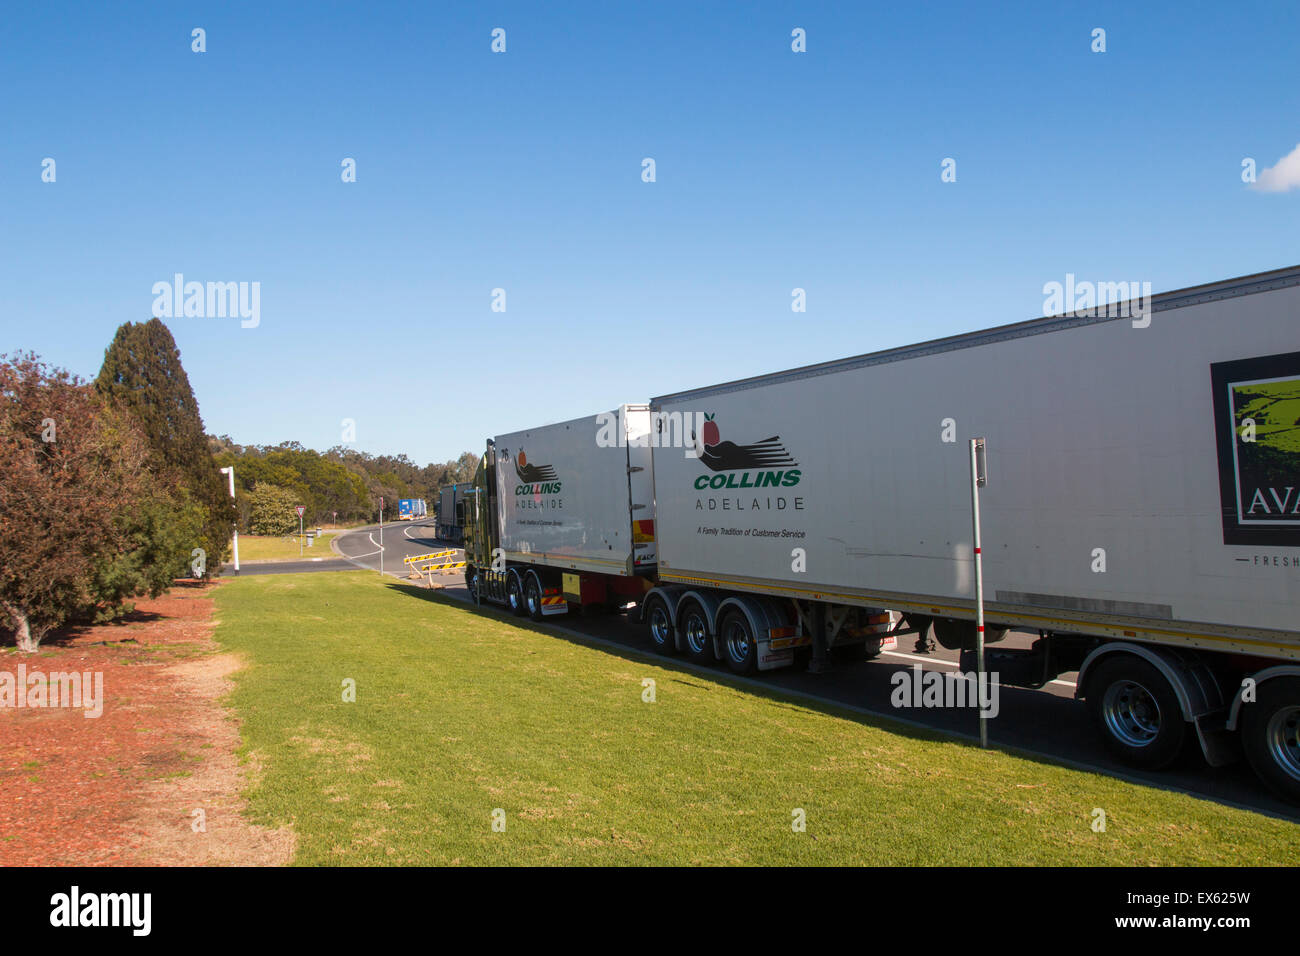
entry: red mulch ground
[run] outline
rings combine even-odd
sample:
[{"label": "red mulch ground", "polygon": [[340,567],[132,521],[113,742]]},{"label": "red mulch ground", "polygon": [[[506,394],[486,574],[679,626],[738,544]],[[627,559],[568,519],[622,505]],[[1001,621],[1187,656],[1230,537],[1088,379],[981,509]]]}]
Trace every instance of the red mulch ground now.
[{"label": "red mulch ground", "polygon": [[[239,743],[236,723],[219,701],[231,687],[227,675],[240,665],[236,658],[218,653],[212,638],[213,587],[182,581],[163,597],[136,601],[136,611],[119,623],[71,629],[47,639],[35,655],[20,654],[11,644],[0,648],[0,670],[16,674],[19,662],[30,672],[103,672],[104,699],[102,716],[88,720],[78,708],[0,708],[0,865],[179,865],[284,863],[292,854],[292,834],[249,825],[241,813],[246,770],[234,756]],[[196,807],[206,812],[205,830],[197,833],[192,825]]]}]

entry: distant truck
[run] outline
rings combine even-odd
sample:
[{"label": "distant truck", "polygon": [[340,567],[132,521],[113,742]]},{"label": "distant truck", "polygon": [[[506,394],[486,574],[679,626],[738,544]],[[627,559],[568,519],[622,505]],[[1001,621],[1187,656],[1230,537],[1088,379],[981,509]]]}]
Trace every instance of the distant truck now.
[{"label": "distant truck", "polygon": [[[811,645],[813,661],[825,662],[836,647],[872,655],[891,620],[962,655],[962,670],[972,670],[976,638],[969,440],[986,438],[989,481],[981,493],[986,666],[1003,684],[1037,688],[1070,671],[1109,751],[1132,766],[1167,767],[1191,746],[1217,767],[1244,755],[1258,775],[1285,798],[1300,803],[1300,270],[1299,266],[1158,295],[1133,311],[1100,307],[663,396],[644,406],[624,406],[613,448],[598,416],[488,440],[467,511],[466,579],[474,599],[496,601],[535,618],[574,607],[628,600],[654,649],[747,673],[790,664]],[[1031,648],[1005,649],[996,646],[1012,629],[1038,634]]]},{"label": "distant truck", "polygon": [[438,538],[458,544],[462,542],[464,534],[463,526],[464,520],[465,495],[472,485],[465,482],[440,487],[438,509],[436,518]]},{"label": "distant truck", "polygon": [[401,499],[399,502],[399,520],[417,520],[427,516],[427,510],[426,503],[424,499]]}]

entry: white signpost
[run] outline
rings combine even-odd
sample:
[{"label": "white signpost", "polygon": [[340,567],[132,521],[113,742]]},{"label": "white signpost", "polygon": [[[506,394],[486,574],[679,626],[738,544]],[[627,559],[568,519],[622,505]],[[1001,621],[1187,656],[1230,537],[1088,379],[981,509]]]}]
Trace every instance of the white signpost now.
[{"label": "white signpost", "polygon": [[[986,681],[984,661],[984,636],[985,632],[984,613],[981,534],[979,500],[979,488],[985,485],[987,480],[985,438],[970,439],[970,460],[973,536],[973,547],[976,599],[976,640],[977,662],[976,693],[979,694]],[[982,748],[988,748],[987,728],[987,719],[985,710],[982,706],[979,713],[980,743]]]},{"label": "white signpost", "polygon": [[305,511],[305,506],[299,505],[295,509],[300,521],[300,556],[303,556],[303,543],[304,539],[303,518]]},{"label": "white signpost", "polygon": [[[232,531],[232,540],[234,569],[237,574],[240,569],[237,522]],[[234,476],[234,465],[227,467],[220,468],[220,473],[227,475],[229,483],[229,492],[232,499],[235,499]]]}]

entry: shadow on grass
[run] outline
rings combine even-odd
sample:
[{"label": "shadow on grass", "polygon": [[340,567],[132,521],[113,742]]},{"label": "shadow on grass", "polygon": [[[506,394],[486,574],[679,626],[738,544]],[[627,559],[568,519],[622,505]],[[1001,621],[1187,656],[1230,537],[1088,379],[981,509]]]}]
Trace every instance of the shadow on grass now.
[{"label": "shadow on grass", "polygon": [[[723,667],[713,669],[690,663],[680,656],[665,656],[650,649],[624,645],[609,638],[585,635],[567,629],[560,631],[547,624],[516,616],[504,608],[488,604],[477,605],[438,590],[411,583],[389,581],[385,586],[412,598],[457,609],[554,639],[562,640],[626,660],[649,663],[675,674],[672,682],[706,690],[713,684],[724,685],[736,691],[765,699],[779,706],[793,710],[812,710],[920,740],[945,741],[971,746],[970,742],[957,735],[962,732],[926,728],[882,714],[870,713],[820,698],[805,696],[805,692],[791,692],[781,688],[762,685],[761,678],[735,675]],[[631,629],[635,625],[625,620],[623,625]],[[615,619],[621,615],[610,614],[609,619]]]},{"label": "shadow on grass", "polygon": [[[970,729],[931,727],[864,707],[860,709],[819,696],[815,686],[792,690],[762,684],[762,676],[739,677],[723,667],[714,668],[693,664],[680,657],[660,655],[651,649],[626,645],[615,639],[562,630],[515,615],[495,605],[477,605],[441,590],[392,580],[386,586],[409,597],[466,611],[503,623],[631,661],[645,662],[675,674],[673,682],[704,689],[715,683],[764,700],[783,709],[818,712],[917,741],[944,742],[979,751],[977,721],[970,712]],[[1069,769],[1121,779],[1132,784],[1188,794],[1199,799],[1231,803],[1287,820],[1300,821],[1300,808],[1280,802],[1264,791],[1243,762],[1208,773],[1199,752],[1187,751],[1172,771],[1189,771],[1196,776],[1172,781],[1169,775],[1135,770],[1114,762],[1097,743],[1096,750],[1073,757],[1060,757],[1010,744],[991,742],[990,750],[1046,767]],[[1023,719],[1062,729],[1072,724],[1079,735],[1092,732],[1084,713],[1082,702],[1055,697],[1034,689],[1001,686],[1002,707],[1030,715]],[[835,675],[866,674],[865,668],[888,668],[890,675],[911,669],[912,664],[877,661],[836,665]],[[810,684],[825,679],[808,675]]]}]

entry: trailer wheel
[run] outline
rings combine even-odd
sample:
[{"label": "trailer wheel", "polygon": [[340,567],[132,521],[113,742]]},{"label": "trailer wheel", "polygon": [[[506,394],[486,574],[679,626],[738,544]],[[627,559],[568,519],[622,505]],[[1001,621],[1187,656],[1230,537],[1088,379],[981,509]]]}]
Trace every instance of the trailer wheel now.
[{"label": "trailer wheel", "polygon": [[709,633],[707,616],[696,601],[688,601],[684,609],[679,609],[680,626],[687,655],[691,660],[705,664],[712,664],[716,661],[712,639]]},{"label": "trailer wheel", "polygon": [[1293,803],[1300,803],[1300,678],[1275,678],[1260,685],[1256,701],[1243,704],[1241,731],[1243,749],[1250,765],[1264,782],[1281,797]]},{"label": "trailer wheel", "polygon": [[1123,654],[1101,661],[1087,683],[1087,704],[1100,730],[1106,747],[1116,758],[1129,765],[1146,769],[1158,769],[1168,766],[1179,756],[1188,738],[1187,727],[1174,691],[1164,676],[1150,663],[1133,655]]},{"label": "trailer wheel", "polygon": [[524,616],[526,609],[525,604],[523,584],[517,571],[511,570],[508,575],[507,590],[507,601],[510,611],[517,616]]},{"label": "trailer wheel", "polygon": [[739,674],[751,674],[757,669],[757,641],[747,616],[741,611],[732,611],[723,618],[719,631],[726,660],[731,670]]},{"label": "trailer wheel", "polygon": [[524,602],[527,614],[533,621],[539,621],[543,619],[542,606],[542,589],[536,574],[529,572],[524,585]]},{"label": "trailer wheel", "polygon": [[932,621],[932,631],[936,640],[943,648],[950,650],[969,649],[973,647],[973,627],[968,637],[967,622],[935,617]]},{"label": "trailer wheel", "polygon": [[665,655],[675,654],[676,650],[671,619],[666,602],[661,596],[654,594],[645,600],[641,609],[641,618],[648,636],[656,651]]},{"label": "trailer wheel", "polygon": [[472,601],[476,605],[481,603],[478,593],[478,570],[471,565],[466,567],[465,576],[465,582]]}]

